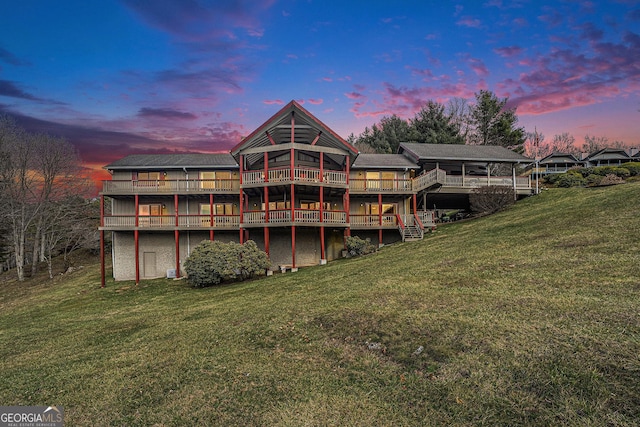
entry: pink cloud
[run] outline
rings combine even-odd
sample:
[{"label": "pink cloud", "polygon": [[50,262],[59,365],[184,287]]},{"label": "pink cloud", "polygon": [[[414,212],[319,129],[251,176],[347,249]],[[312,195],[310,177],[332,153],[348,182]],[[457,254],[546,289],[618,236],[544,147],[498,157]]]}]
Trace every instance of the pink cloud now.
[{"label": "pink cloud", "polygon": [[263,103],[267,105],[284,105],[284,101],[283,101],[280,99],[277,99],[273,100],[263,100]]},{"label": "pink cloud", "polygon": [[309,99],[308,102],[313,105],[319,105],[323,103],[323,99],[319,98],[321,99]]},{"label": "pink cloud", "polygon": [[518,46],[505,46],[507,47],[502,47],[493,49],[494,52],[499,55],[506,58],[518,55],[523,52],[522,48]]},{"label": "pink cloud", "polygon": [[366,97],[360,93],[356,92],[351,92],[349,93],[345,93],[344,95],[349,99],[355,100],[358,99],[363,99]]},{"label": "pink cloud", "polygon": [[481,21],[477,19],[467,16],[465,16],[456,22],[456,25],[461,26],[478,29],[482,27]]}]

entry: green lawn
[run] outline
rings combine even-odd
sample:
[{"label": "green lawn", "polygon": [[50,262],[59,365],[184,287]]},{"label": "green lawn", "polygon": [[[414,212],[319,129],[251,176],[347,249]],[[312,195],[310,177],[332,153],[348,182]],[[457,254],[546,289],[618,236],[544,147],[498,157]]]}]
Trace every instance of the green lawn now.
[{"label": "green lawn", "polygon": [[640,182],[604,188],[552,189],[491,217],[442,226],[423,241],[386,246],[378,253],[254,281],[196,290],[183,281],[159,280],[135,284],[109,281],[105,290],[99,288],[99,266],[87,265],[60,281],[19,284],[0,276],[0,405],[63,405],[67,426],[158,425],[402,426],[407,425],[637,425],[640,418]]}]

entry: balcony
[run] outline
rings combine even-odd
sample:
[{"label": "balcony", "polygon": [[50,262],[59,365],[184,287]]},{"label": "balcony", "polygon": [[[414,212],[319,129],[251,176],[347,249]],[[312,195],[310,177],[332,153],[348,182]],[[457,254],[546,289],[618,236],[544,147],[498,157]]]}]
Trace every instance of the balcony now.
[{"label": "balcony", "polygon": [[[178,215],[178,225],[176,226],[176,215],[161,215],[159,216],[138,216],[138,229],[172,230],[179,229],[203,230],[218,229],[234,230],[239,228],[239,215]],[[136,215],[112,215],[104,217],[104,225],[103,230],[132,230],[136,229]]]},{"label": "balcony", "polygon": [[346,215],[345,211],[322,211],[322,221],[320,220],[321,216],[319,210],[300,209],[295,209],[293,221],[291,219],[291,209],[286,209],[282,210],[272,210],[268,212],[268,220],[266,211],[248,211],[243,213],[243,227],[249,227],[253,226],[257,227],[272,226],[289,226],[293,225],[304,226],[347,226]]},{"label": "balcony", "polygon": [[299,183],[315,185],[327,185],[346,186],[347,182],[347,177],[345,172],[341,171],[326,170],[322,171],[322,181],[321,178],[321,172],[319,169],[307,168],[294,168],[293,173],[293,179],[291,178],[291,168],[280,168],[278,169],[269,169],[265,180],[265,174],[263,170],[255,171],[247,171],[242,173],[243,183],[243,187],[248,187],[278,184],[284,184]]},{"label": "balcony", "polygon": [[412,184],[412,180],[408,179],[355,179],[351,178],[349,187],[351,194],[382,193],[413,193]]},{"label": "balcony", "polygon": [[236,194],[239,193],[239,180],[235,179],[213,179],[209,180],[195,179],[183,179],[179,180],[111,180],[103,181],[103,188],[102,193],[106,195],[150,194],[179,194],[202,193]]}]

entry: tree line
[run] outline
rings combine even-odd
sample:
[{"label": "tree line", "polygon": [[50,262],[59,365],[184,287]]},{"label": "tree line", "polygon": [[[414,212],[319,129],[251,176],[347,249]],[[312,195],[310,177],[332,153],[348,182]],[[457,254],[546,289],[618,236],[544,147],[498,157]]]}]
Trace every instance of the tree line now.
[{"label": "tree line", "polygon": [[62,138],[40,133],[30,133],[18,126],[9,115],[0,115],[0,224],[0,257],[4,268],[15,268],[20,282],[25,279],[26,274],[35,275],[43,262],[47,265],[49,277],[53,277],[52,258],[62,253],[67,268],[70,253],[81,247],[96,249],[98,241],[97,230],[99,223],[99,202],[87,200],[93,185],[84,172],[78,152],[69,142]]},{"label": "tree line", "polygon": [[499,98],[492,91],[481,90],[475,94],[475,100],[472,104],[462,98],[453,98],[445,105],[430,99],[411,119],[405,120],[395,115],[383,117],[379,123],[367,128],[358,136],[351,134],[347,141],[364,153],[396,153],[401,142],[449,144],[492,145],[502,146],[530,157],[543,157],[554,152],[577,154],[584,153],[592,153],[603,148],[621,148],[626,145],[621,141],[610,141],[605,137],[586,135],[582,145],[577,145],[574,137],[568,133],[557,134],[548,142],[540,132],[526,132],[524,128],[518,125],[516,109],[507,107],[508,98]]},{"label": "tree line", "polygon": [[526,133],[523,127],[518,126],[518,118],[514,108],[507,108],[508,98],[499,98],[491,91],[482,90],[475,94],[475,104],[470,104],[463,98],[454,98],[446,105],[430,100],[410,119],[404,120],[396,115],[382,118],[379,124],[375,124],[370,128],[366,128],[360,136],[350,135],[347,141],[365,153],[396,153],[401,142],[448,144],[494,145],[503,146],[520,153],[524,152],[524,144],[526,140]]}]

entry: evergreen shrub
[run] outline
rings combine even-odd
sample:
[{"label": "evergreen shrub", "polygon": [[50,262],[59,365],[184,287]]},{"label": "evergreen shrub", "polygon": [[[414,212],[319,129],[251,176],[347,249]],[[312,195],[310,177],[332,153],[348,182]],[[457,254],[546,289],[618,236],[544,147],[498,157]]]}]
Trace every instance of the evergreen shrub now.
[{"label": "evergreen shrub", "polygon": [[356,256],[363,255],[375,252],[379,249],[376,245],[372,244],[370,239],[363,239],[357,236],[348,236],[346,240],[347,251],[350,256]]},{"label": "evergreen shrub", "polygon": [[204,241],[197,245],[185,262],[184,266],[189,282],[195,287],[204,287],[216,285],[225,280],[244,280],[265,272],[271,265],[267,254],[258,248],[254,241],[249,240],[243,244],[233,242],[225,243],[217,241]]},{"label": "evergreen shrub", "polygon": [[628,162],[621,165],[619,166],[626,169],[630,172],[630,176],[636,176],[640,175],[640,162]]}]

